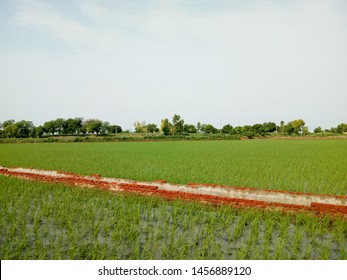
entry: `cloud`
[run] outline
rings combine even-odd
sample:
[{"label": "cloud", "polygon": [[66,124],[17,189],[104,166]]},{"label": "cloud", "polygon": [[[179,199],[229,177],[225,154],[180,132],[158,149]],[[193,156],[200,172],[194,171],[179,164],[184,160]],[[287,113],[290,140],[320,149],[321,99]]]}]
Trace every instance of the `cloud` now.
[{"label": "cloud", "polygon": [[[344,115],[338,111],[343,109],[341,104],[347,103],[346,96],[347,56],[345,49],[347,42],[347,8],[342,1],[249,1],[210,1],[206,0],[192,1],[75,1],[63,2],[25,1],[18,1],[12,10],[12,25],[21,30],[29,30],[44,39],[51,38],[69,47],[67,51],[61,52],[48,49],[18,51],[14,46],[10,52],[2,53],[0,66],[2,90],[10,92],[14,99],[22,91],[41,98],[41,104],[51,104],[52,100],[46,92],[69,99],[74,105],[83,98],[83,107],[78,108],[83,116],[83,110],[97,112],[103,106],[112,116],[113,102],[122,105],[122,118],[129,118],[129,128],[136,119],[159,119],[178,113],[195,121],[203,117],[208,121],[218,124],[227,120],[243,123],[297,118],[306,116],[314,122],[322,111],[328,108],[330,119],[341,119]],[[73,112],[71,105],[56,108],[56,112]],[[126,117],[128,108],[132,108],[133,112]],[[325,125],[316,120],[317,125]],[[101,95],[106,102],[100,101]],[[5,101],[12,97],[6,96]]]},{"label": "cloud", "polygon": [[47,36],[54,38],[74,47],[89,47],[87,48],[94,47],[107,38],[98,30],[95,27],[84,24],[75,19],[69,18],[60,12],[47,2],[32,0],[27,1],[22,1],[18,4],[18,8],[13,17],[13,23],[20,26],[41,32]]},{"label": "cloud", "polygon": [[145,48],[150,47],[157,49],[161,47],[179,49],[220,47],[225,48],[233,47],[242,48],[250,44],[253,49],[266,49],[269,45],[285,43],[294,46],[299,46],[296,42],[304,43],[323,35],[329,35],[331,31],[339,31],[346,26],[345,14],[337,16],[332,6],[325,1],[304,1],[300,4],[295,1],[288,1],[294,4],[284,6],[274,5],[273,1],[265,1],[262,6],[256,1],[231,1],[221,1],[223,9],[207,9],[213,6],[210,1],[203,1],[201,6],[209,4],[202,13],[196,10],[197,4],[188,9],[185,1],[81,1],[77,3],[81,14],[89,19],[89,24],[68,17],[48,2],[32,0],[20,2],[19,8],[14,17],[14,22],[22,26],[43,32],[48,36],[52,36],[76,47],[97,48],[111,48],[140,44]]}]

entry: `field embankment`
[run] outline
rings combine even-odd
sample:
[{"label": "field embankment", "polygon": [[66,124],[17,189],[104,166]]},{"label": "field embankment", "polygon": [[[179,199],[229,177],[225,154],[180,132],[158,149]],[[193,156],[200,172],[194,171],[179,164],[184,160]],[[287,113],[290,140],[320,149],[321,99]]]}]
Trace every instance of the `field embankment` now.
[{"label": "field embankment", "polygon": [[40,138],[0,138],[0,144],[21,143],[60,143],[89,142],[140,142],[163,141],[200,141],[223,140],[262,140],[266,139],[271,140],[347,140],[347,134],[336,134],[332,133],[322,134],[296,135],[285,135],[274,133],[262,136],[249,137],[237,134],[200,134],[202,133],[179,135],[170,135],[166,136],[158,133],[149,134],[141,133],[122,133],[115,135],[47,135]]},{"label": "field embankment", "polygon": [[320,215],[333,214],[347,217],[347,196],[322,195],[297,193],[280,191],[274,191],[235,187],[225,186],[195,184],[183,185],[175,185],[166,183],[166,181],[142,182],[128,180],[115,178],[103,178],[96,174],[88,176],[82,176],[71,173],[43,170],[19,168],[10,168],[0,167],[0,174],[34,181],[63,183],[68,185],[102,189],[117,192],[122,191],[147,195],[164,197],[170,199],[192,200],[223,205],[230,205],[234,207],[276,208],[278,208],[289,211],[309,211]]}]

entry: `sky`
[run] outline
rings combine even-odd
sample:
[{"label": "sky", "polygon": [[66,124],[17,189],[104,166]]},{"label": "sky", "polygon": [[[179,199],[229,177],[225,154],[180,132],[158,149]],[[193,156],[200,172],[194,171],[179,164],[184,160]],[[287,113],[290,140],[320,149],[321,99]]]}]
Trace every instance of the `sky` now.
[{"label": "sky", "polygon": [[302,118],[312,131],[315,127],[330,128],[347,121],[347,0],[176,0],[102,0],[98,1],[82,0],[58,1],[20,0],[0,0],[0,122],[10,119],[21,120],[32,120],[36,126],[57,118],[96,118],[115,124],[121,125],[123,129],[134,129],[133,122],[138,121],[160,125],[160,120],[178,114],[189,124],[204,123],[220,127],[226,124],[234,126],[267,122],[287,121]]}]

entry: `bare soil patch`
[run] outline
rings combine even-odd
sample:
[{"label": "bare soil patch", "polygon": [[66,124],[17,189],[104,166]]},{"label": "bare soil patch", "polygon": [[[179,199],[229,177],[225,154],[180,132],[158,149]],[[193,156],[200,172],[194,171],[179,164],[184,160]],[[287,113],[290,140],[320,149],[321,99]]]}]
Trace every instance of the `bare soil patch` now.
[{"label": "bare soil patch", "polygon": [[105,189],[109,191],[135,193],[145,195],[160,196],[172,200],[178,199],[192,201],[197,201],[219,205],[230,205],[237,208],[244,207],[267,208],[275,208],[295,212],[300,211],[311,212],[318,215],[332,214],[347,217],[347,196],[322,195],[282,191],[264,190],[250,188],[212,185],[207,185],[196,183],[192,183],[185,185],[170,184],[162,180],[151,182],[142,182],[131,180],[112,178],[104,178],[97,174],[86,176],[77,175],[70,172],[65,172],[42,170],[27,168],[12,168],[0,167],[0,174],[7,176],[11,176],[29,180],[57,183],[62,183],[74,186]]}]

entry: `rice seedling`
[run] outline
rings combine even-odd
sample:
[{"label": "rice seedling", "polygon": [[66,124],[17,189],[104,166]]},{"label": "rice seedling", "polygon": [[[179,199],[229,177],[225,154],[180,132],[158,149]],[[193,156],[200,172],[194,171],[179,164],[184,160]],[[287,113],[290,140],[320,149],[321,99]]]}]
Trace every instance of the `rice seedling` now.
[{"label": "rice seedling", "polygon": [[156,197],[143,197],[134,195],[116,194],[93,189],[72,188],[67,186],[33,182],[0,176],[0,209],[2,214],[0,218],[0,259],[236,259],[346,259],[347,221],[341,218],[316,217],[304,214],[294,215],[273,211],[263,211],[251,209],[234,209],[227,206],[216,207],[195,202],[177,201],[169,201]]},{"label": "rice seedling", "polygon": [[161,179],[166,180],[171,183],[185,183],[193,182],[272,189],[340,195],[347,195],[347,182],[345,174],[347,173],[347,141],[333,140],[259,140],[255,141],[214,141],[192,142],[160,142],[110,143],[62,143],[40,144],[12,144],[0,145],[0,165],[30,167],[45,169],[67,171],[85,175],[98,173],[106,177],[114,177],[150,181]]}]

